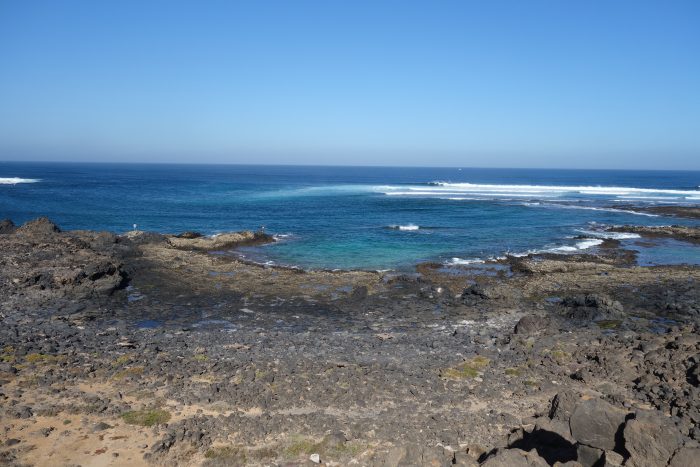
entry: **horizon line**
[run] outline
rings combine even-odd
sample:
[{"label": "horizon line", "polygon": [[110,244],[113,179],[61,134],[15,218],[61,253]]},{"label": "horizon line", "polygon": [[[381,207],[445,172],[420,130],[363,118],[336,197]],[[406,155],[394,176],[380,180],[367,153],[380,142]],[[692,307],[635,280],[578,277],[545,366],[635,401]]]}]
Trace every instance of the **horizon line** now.
[{"label": "horizon line", "polygon": [[541,166],[525,167],[498,167],[476,166],[433,166],[411,165],[402,166],[394,165],[313,164],[249,163],[223,162],[173,162],[157,161],[153,162],[135,161],[95,161],[63,160],[59,161],[47,160],[34,160],[30,161],[14,160],[0,160],[0,163],[37,164],[70,164],[115,165],[143,165],[198,166],[230,166],[253,167],[306,167],[329,168],[367,168],[422,169],[491,170],[552,170],[585,171],[618,171],[641,172],[700,172],[700,169],[644,169],[622,168],[593,168],[571,167],[545,167]]}]

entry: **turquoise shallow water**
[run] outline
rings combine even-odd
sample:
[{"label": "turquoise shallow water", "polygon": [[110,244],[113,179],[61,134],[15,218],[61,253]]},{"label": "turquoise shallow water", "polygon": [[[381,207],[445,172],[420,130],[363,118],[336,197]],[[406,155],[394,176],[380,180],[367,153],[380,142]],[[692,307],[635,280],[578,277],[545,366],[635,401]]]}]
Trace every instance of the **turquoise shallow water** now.
[{"label": "turquoise shallow water", "polygon": [[[532,251],[578,252],[595,246],[604,235],[599,231],[607,225],[632,224],[657,225],[697,223],[693,221],[630,212],[629,205],[666,204],[698,205],[700,201],[700,172],[592,171],[526,169],[402,168],[93,164],[0,163],[0,215],[21,222],[45,214],[65,228],[105,229],[122,232],[137,224],[139,229],[169,232],[196,230],[209,235],[224,231],[265,228],[281,240],[274,244],[241,252],[254,260],[318,268],[409,268],[418,261],[430,260],[454,264],[470,263],[511,253],[520,254]],[[700,264],[699,247],[683,243],[670,243],[641,248],[640,257],[649,264],[684,263]]]}]

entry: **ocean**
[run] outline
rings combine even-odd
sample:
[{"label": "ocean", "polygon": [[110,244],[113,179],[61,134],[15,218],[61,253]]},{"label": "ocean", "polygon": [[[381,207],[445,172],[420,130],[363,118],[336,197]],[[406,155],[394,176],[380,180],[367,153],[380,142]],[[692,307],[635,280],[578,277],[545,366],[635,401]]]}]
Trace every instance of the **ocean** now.
[{"label": "ocean", "polygon": [[409,270],[418,262],[435,261],[450,265],[474,264],[508,254],[549,251],[567,254],[594,250],[607,237],[616,236],[628,247],[638,250],[642,264],[700,264],[700,247],[679,241],[643,241],[633,235],[603,233],[606,226],[630,224],[642,225],[695,224],[699,221],[635,212],[632,206],[665,205],[700,205],[700,172],[509,169],[195,165],[48,163],[0,162],[0,216],[20,223],[39,216],[47,216],[64,229],[92,229],[126,232],[136,224],[138,229],[174,233],[190,230],[212,235],[220,232],[263,228],[279,240],[267,246],[242,249],[236,253],[254,261],[307,268]]}]

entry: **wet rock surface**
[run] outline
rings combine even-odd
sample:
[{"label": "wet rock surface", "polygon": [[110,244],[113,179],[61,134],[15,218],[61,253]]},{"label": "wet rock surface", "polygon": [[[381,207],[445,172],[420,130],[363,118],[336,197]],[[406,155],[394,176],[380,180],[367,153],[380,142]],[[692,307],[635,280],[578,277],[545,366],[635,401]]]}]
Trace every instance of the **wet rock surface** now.
[{"label": "wet rock surface", "polygon": [[86,231],[62,231],[45,219],[16,228],[11,226],[0,236],[0,427],[0,463],[15,465],[131,465],[492,465],[689,465],[697,460],[700,414],[698,312],[700,270],[685,266],[645,268],[616,263],[618,255],[557,258],[537,256],[512,259],[512,274],[448,273],[426,266],[417,274],[288,270],[247,264],[228,254],[173,244],[174,236],[136,232],[124,236]]},{"label": "wet rock surface", "polygon": [[696,227],[692,227],[672,225],[673,226],[662,226],[658,227],[642,226],[623,226],[609,229],[610,231],[617,232],[635,233],[649,237],[663,237],[674,238],[691,242],[696,243],[700,242],[700,232]]}]

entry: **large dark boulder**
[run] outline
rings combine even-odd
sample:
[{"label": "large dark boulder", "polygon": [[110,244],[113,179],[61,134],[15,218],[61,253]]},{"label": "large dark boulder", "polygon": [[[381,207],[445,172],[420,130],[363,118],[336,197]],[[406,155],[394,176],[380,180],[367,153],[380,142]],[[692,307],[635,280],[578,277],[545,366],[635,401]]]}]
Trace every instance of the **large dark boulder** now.
[{"label": "large dark boulder", "polygon": [[700,467],[700,448],[693,448],[685,447],[678,450],[674,455],[669,464],[669,467]]},{"label": "large dark boulder", "polygon": [[527,315],[520,319],[516,325],[514,331],[516,334],[528,336],[537,334],[543,331],[548,327],[550,323],[548,319],[544,317],[535,315]]},{"label": "large dark boulder", "polygon": [[563,391],[556,394],[552,400],[549,415],[550,418],[556,420],[564,421],[568,423],[575,408],[580,399],[580,395],[572,391]]},{"label": "large dark boulder", "polygon": [[482,467],[547,467],[550,465],[533,450],[528,452],[520,449],[499,449],[482,463]]},{"label": "large dark boulder", "polygon": [[628,420],[624,428],[623,436],[625,449],[629,452],[630,456],[625,465],[632,467],[654,467],[660,465],[667,465],[674,452],[681,446],[683,439],[681,433],[668,418],[656,413],[637,412],[634,419]]},{"label": "large dark boulder", "polygon": [[605,295],[599,294],[588,294],[584,295],[579,295],[565,298],[562,302],[563,306],[575,308],[590,308],[602,313],[615,315],[622,313],[624,309],[621,303]]},{"label": "large dark boulder", "polygon": [[15,232],[16,228],[15,224],[9,219],[5,219],[0,221],[0,234],[10,234]]},{"label": "large dark boulder", "polygon": [[593,467],[599,465],[603,459],[605,451],[604,450],[582,444],[577,445],[577,462],[584,467]]},{"label": "large dark boulder", "polygon": [[604,450],[613,450],[621,445],[621,430],[628,415],[626,411],[619,409],[600,399],[590,399],[578,403],[575,408],[570,419],[570,426],[572,435],[579,443]]}]

